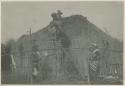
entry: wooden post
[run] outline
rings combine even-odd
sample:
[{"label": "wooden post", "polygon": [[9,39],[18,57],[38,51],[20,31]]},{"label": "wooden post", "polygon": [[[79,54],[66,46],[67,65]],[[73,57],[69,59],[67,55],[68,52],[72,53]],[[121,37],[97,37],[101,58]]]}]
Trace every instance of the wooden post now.
[{"label": "wooden post", "polygon": [[30,51],[29,56],[29,64],[30,62],[29,66],[30,64],[29,68],[30,66],[30,72],[29,70],[30,74],[30,83],[32,84],[33,81],[32,76],[32,70],[31,61],[31,57],[32,47],[32,43],[31,32],[32,34],[31,27],[29,31],[26,32],[29,32],[29,39],[30,45],[30,49],[29,53]]},{"label": "wooden post", "polygon": [[90,79],[89,68],[89,58],[87,58],[87,64],[88,68],[87,66],[88,70],[88,76],[87,79],[89,85],[90,83]]}]

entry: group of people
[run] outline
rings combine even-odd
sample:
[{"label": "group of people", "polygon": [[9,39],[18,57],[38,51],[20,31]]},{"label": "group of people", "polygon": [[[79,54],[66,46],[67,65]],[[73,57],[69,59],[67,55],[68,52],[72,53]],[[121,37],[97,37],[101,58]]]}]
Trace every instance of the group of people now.
[{"label": "group of people", "polygon": [[[99,63],[101,58],[100,57],[100,50],[99,50],[97,45],[94,43],[90,46],[89,51],[90,51],[90,55],[88,59],[88,65],[89,73],[89,77],[87,77],[91,80],[89,81],[93,81],[97,79],[99,74],[100,67]],[[40,56],[38,51],[33,51],[32,54],[33,59],[32,60],[32,68],[33,66],[32,71],[32,75],[34,79],[37,77],[39,70],[39,65],[38,67],[39,59],[40,59],[39,56]]]}]

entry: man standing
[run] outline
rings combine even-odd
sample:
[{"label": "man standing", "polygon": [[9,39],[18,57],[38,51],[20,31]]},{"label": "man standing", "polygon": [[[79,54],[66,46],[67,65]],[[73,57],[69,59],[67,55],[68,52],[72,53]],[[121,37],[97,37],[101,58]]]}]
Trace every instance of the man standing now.
[{"label": "man standing", "polygon": [[90,56],[88,61],[89,69],[89,78],[90,82],[95,81],[96,81],[99,74],[99,69],[100,69],[99,65],[100,57],[100,50],[99,50],[97,45],[94,43],[92,43],[89,49],[90,53]]},{"label": "man standing", "polygon": [[32,78],[35,79],[37,78],[39,70],[39,66],[40,54],[38,49],[38,45],[37,47],[36,43],[34,39],[32,49],[32,55],[31,53],[32,57],[31,55],[32,59],[31,57],[32,61]]}]

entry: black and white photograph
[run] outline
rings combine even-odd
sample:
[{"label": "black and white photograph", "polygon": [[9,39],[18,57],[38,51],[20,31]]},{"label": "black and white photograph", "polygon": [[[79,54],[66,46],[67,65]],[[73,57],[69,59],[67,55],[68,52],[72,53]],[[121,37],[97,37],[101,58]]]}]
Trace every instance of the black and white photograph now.
[{"label": "black and white photograph", "polygon": [[124,14],[124,1],[2,1],[1,4],[1,85],[18,85],[16,84],[24,85],[123,85],[124,78],[123,75],[123,38],[124,32],[123,34]]}]

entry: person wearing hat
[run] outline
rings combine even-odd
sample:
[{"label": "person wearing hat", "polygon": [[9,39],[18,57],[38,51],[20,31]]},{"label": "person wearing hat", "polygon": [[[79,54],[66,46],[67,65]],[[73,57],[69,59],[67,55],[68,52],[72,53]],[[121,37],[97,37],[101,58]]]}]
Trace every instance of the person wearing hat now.
[{"label": "person wearing hat", "polygon": [[90,82],[93,81],[97,80],[98,74],[99,76],[99,71],[100,67],[99,67],[100,53],[100,49],[99,51],[98,47],[96,43],[92,43],[89,49],[90,53],[90,55],[88,63],[89,67],[89,76]]},{"label": "person wearing hat", "polygon": [[40,57],[40,53],[38,47],[37,43],[36,45],[36,40],[34,38],[32,45],[33,43],[32,48],[31,58],[32,62],[31,61],[32,65],[31,63],[32,67],[32,75],[33,79],[36,79],[38,75],[39,71],[39,65]]}]

